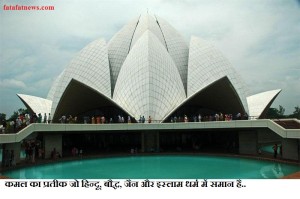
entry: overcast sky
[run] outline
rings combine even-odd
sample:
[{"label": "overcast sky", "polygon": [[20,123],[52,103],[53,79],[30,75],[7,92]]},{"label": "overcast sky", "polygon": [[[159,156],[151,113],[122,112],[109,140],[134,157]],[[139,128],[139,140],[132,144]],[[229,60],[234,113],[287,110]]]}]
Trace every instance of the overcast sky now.
[{"label": "overcast sky", "polygon": [[[245,81],[249,88],[251,94],[280,88],[282,91],[271,107],[277,107],[281,104],[286,110],[286,114],[291,114],[295,106],[300,106],[300,5],[299,0],[226,0],[222,1],[218,0],[84,0],[1,0],[0,34],[0,112],[6,113],[8,117],[19,108],[25,108],[15,93],[27,94],[46,98],[48,92],[52,83],[78,51],[94,40],[102,37],[108,42],[117,31],[133,18],[149,10],[149,14],[155,14],[163,18],[182,34],[188,43],[192,35],[197,36],[212,42],[222,51]],[[55,11],[9,11],[3,10],[3,5],[32,5],[55,6]]]}]

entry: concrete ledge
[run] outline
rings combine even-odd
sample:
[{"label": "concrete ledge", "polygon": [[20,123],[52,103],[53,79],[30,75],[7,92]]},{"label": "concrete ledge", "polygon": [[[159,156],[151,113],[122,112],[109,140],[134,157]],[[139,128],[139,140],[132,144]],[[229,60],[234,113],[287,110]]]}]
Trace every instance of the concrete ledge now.
[{"label": "concrete ledge", "polygon": [[31,124],[16,134],[0,134],[0,143],[8,143],[19,142],[30,135],[35,132],[63,132],[67,133],[72,132],[91,132],[98,131],[96,132],[107,131],[148,131],[181,130],[196,130],[219,129],[233,129],[237,128],[241,129],[245,128],[252,129],[263,128],[267,128],[271,130],[283,138],[287,138],[300,139],[300,129],[285,129],[271,120],[264,119],[262,120],[246,120],[224,121],[200,122],[176,123],[146,123],[142,124],[138,123],[134,123],[126,124],[128,123],[116,124],[41,124],[37,123]]},{"label": "concrete ledge", "polygon": [[244,120],[240,120],[242,121],[235,122],[236,126],[236,128],[245,128],[252,127],[252,121],[248,122],[250,121]]},{"label": "concrete ledge", "polygon": [[12,143],[16,142],[16,134],[1,134],[0,136],[1,140],[0,138],[0,143]]},{"label": "concrete ledge", "polygon": [[268,122],[269,121],[263,120],[251,120],[252,126],[253,127],[268,127],[268,124],[267,126]]},{"label": "concrete ledge", "polygon": [[289,138],[300,139],[300,130],[296,129],[289,129],[287,130],[286,131],[286,137]]}]

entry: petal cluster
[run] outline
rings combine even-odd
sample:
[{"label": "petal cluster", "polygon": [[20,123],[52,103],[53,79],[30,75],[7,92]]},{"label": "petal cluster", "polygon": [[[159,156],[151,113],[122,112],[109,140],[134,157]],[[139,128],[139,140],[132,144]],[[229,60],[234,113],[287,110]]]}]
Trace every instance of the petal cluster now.
[{"label": "petal cluster", "polygon": [[[54,120],[59,118],[63,114],[80,114],[95,109],[107,106],[116,107],[131,116],[137,118],[141,115],[148,116],[162,122],[181,109],[186,110],[197,106],[200,110],[207,109],[217,112],[240,112],[247,113],[253,109],[247,102],[247,89],[241,78],[221,52],[210,43],[194,36],[188,45],[180,34],[167,22],[159,17],[144,14],[127,23],[107,44],[103,39],[95,40],[80,51],[55,81],[50,89],[47,100],[51,102],[51,114]],[[250,105],[256,105],[262,95],[248,98]],[[266,107],[270,105],[269,101],[265,101],[265,106],[258,109],[262,110],[254,113],[260,114]],[[30,98],[18,95],[25,102]]]}]

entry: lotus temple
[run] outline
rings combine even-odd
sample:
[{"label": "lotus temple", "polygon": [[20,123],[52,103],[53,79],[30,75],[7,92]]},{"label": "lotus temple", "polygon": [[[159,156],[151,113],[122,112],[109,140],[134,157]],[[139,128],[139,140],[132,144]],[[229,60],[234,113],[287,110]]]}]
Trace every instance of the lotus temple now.
[{"label": "lotus temple", "polygon": [[[14,134],[0,134],[0,146],[17,151],[22,150],[22,143],[31,140],[39,140],[44,152],[44,157],[49,158],[54,147],[63,156],[70,155],[72,147],[82,148],[86,153],[101,153],[124,152],[134,149],[141,153],[150,152],[188,152],[193,151],[259,155],[263,147],[277,143],[284,148],[281,155],[283,159],[300,160],[300,143],[299,120],[270,120],[265,118],[268,109],[282,90],[276,89],[252,95],[241,77],[226,57],[213,44],[193,35],[188,43],[173,26],[160,17],[147,14],[143,14],[128,23],[107,42],[103,38],[93,41],[78,52],[55,80],[46,98],[24,94],[16,94],[31,113],[41,113],[51,117],[51,123],[33,123]],[[76,118],[75,122],[68,122],[69,117]]]}]

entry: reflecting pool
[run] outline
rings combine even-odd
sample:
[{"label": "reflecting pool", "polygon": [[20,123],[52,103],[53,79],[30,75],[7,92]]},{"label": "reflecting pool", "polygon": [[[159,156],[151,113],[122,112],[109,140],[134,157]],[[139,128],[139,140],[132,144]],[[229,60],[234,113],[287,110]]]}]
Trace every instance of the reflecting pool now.
[{"label": "reflecting pool", "polygon": [[76,160],[30,167],[9,171],[2,174],[9,177],[19,179],[265,179],[263,178],[273,179],[280,178],[300,170],[300,166],[274,162],[232,157],[207,156],[171,155],[164,155],[162,156],[138,156],[118,157]]}]

